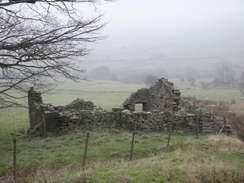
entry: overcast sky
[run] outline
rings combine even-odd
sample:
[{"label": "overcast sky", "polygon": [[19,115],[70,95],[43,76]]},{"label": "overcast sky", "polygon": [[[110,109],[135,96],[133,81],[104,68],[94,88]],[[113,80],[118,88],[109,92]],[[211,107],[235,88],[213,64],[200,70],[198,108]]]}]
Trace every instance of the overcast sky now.
[{"label": "overcast sky", "polygon": [[[182,50],[186,56],[191,56],[196,48],[203,50],[206,49],[207,56],[225,55],[238,54],[244,49],[244,0],[118,0],[114,3],[105,3],[100,7],[105,14],[104,21],[109,22],[101,34],[108,35],[107,39],[94,46],[95,49],[89,58],[97,56],[113,59],[123,59],[123,54],[126,59],[130,59],[131,52],[137,54],[140,59],[145,56],[141,54],[142,48],[146,52],[154,51],[165,55],[171,57],[178,53]],[[136,59],[134,54],[131,59]],[[120,53],[119,57],[115,55]],[[182,53],[178,55],[184,55]]]},{"label": "overcast sky", "polygon": [[[151,30],[160,27],[164,29],[177,28],[185,30],[190,29],[196,26],[199,28],[204,28],[205,25],[210,25],[214,26],[215,23],[219,24],[221,20],[223,24],[224,23],[230,23],[230,21],[238,21],[244,18],[244,0],[119,0],[115,3],[112,3],[104,5],[107,19],[111,19],[110,27],[119,26],[124,32],[124,30],[128,31],[135,28],[144,28],[146,29],[141,31]],[[199,27],[200,24],[204,24],[203,25]]]}]

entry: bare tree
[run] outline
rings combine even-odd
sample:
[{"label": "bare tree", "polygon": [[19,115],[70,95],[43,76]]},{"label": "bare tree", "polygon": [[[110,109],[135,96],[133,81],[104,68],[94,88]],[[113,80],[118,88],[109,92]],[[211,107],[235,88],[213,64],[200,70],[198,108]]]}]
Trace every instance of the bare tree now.
[{"label": "bare tree", "polygon": [[209,89],[209,88],[211,84],[210,82],[203,82],[203,81],[200,83],[203,90],[205,90]]},{"label": "bare tree", "polygon": [[244,97],[244,81],[240,81],[238,84],[239,90]]},{"label": "bare tree", "polygon": [[238,86],[239,90],[244,97],[244,72],[242,72],[240,78],[239,79]]},{"label": "bare tree", "polygon": [[236,83],[235,80],[235,73],[234,66],[231,64],[226,62],[222,62],[222,64],[218,70],[217,68],[218,78],[220,78],[222,80],[225,85],[225,87],[230,88],[234,88]]},{"label": "bare tree", "polygon": [[196,79],[193,77],[188,77],[187,80],[194,89],[196,89]]},{"label": "bare tree", "polygon": [[217,78],[213,79],[213,81],[211,83],[215,89],[220,86],[223,87],[226,85],[225,81],[221,78]]},{"label": "bare tree", "polygon": [[146,75],[144,81],[145,84],[150,87],[156,84],[156,82],[160,79],[156,76],[151,74],[150,75]]},{"label": "bare tree", "polygon": [[99,80],[108,80],[115,81],[117,80],[117,76],[114,74],[113,73],[109,67],[105,66],[99,66],[101,67],[97,67],[92,70],[88,75],[88,77]]},{"label": "bare tree", "polygon": [[91,0],[0,0],[0,108],[11,106],[20,104],[16,100],[25,97],[28,89],[33,86],[44,89],[49,89],[52,84],[59,82],[61,78],[71,79],[75,81],[83,78],[82,74],[84,70],[78,66],[81,57],[87,55],[89,51],[87,43],[94,42],[102,38],[99,34],[99,30],[105,25],[101,23],[102,13],[97,13],[89,18],[84,18],[83,13],[79,10],[84,3],[95,7],[99,1]]}]

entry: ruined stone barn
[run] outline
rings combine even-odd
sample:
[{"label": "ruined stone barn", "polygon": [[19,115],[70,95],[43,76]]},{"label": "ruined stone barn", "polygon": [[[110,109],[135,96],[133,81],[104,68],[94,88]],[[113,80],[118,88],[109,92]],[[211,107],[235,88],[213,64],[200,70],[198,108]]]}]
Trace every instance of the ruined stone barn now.
[{"label": "ruined stone barn", "polygon": [[[30,127],[33,133],[39,136],[47,136],[48,133],[64,133],[68,131],[82,128],[111,127],[126,129],[133,129],[136,124],[138,130],[147,131],[153,131],[158,130],[167,131],[170,123],[175,131],[194,132],[198,129],[199,133],[218,133],[222,131],[225,133],[231,133],[231,130],[225,118],[219,117],[207,111],[201,110],[201,108],[197,106],[193,106],[194,102],[181,98],[179,90],[175,88],[173,84],[166,79],[162,78],[153,86],[149,88],[142,88],[131,94],[129,98],[127,98],[120,108],[113,108],[111,112],[98,108],[90,101],[86,101],[82,99],[75,99],[72,103],[65,106],[55,106],[43,103],[41,95],[32,88],[28,92]],[[143,112],[135,112],[135,104],[142,104]]]},{"label": "ruined stone barn", "polygon": [[147,88],[143,88],[138,90],[134,93],[132,93],[130,97],[124,101],[123,105],[124,109],[127,109],[131,111],[135,111],[135,105],[138,104],[142,104],[142,111],[151,111],[155,110],[164,111],[166,110],[177,111],[179,110],[180,98],[181,100],[180,94],[181,94],[179,90],[175,88],[173,83],[168,81],[167,79],[162,78],[161,77],[156,84],[148,89]]}]

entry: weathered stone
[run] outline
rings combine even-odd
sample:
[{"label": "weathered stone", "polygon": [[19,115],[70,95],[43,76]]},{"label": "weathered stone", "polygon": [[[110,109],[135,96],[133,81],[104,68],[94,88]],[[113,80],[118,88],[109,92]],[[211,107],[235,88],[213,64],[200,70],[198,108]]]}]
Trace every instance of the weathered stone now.
[{"label": "weathered stone", "polygon": [[57,111],[53,112],[49,112],[45,111],[44,113],[44,117],[43,122],[44,130],[43,134],[45,137],[48,132],[52,132],[53,133],[58,132],[58,128],[59,114]]},{"label": "weathered stone", "polygon": [[124,108],[133,111],[135,110],[135,104],[141,103],[143,106],[143,111],[150,111],[157,110],[162,111],[166,109],[166,108],[170,110],[176,111],[179,110],[180,92],[179,90],[175,89],[173,83],[170,82],[166,79],[162,78],[153,86],[149,89],[145,88],[137,90],[136,92],[131,94],[130,98],[126,99],[124,103],[123,104]]},{"label": "weathered stone", "polygon": [[29,115],[30,125],[31,129],[33,129],[41,123],[42,121],[43,107],[42,109],[41,104],[43,104],[42,97],[41,98],[41,93],[34,91],[34,90],[33,86],[28,92],[28,99],[29,111]]}]

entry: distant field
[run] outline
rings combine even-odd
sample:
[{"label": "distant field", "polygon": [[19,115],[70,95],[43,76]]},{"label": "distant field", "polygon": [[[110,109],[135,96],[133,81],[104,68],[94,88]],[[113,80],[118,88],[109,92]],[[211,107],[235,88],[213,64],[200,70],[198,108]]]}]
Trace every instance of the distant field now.
[{"label": "distant field", "polygon": [[203,89],[195,90],[188,90],[184,89],[186,90],[181,90],[182,95],[185,96],[194,96],[200,99],[206,100],[223,101],[231,102],[231,100],[235,100],[237,102],[241,102],[244,100],[241,100],[242,95],[241,94],[238,90],[201,90]]},{"label": "distant field", "polygon": [[211,80],[205,80],[197,81],[196,88],[197,89],[193,89],[189,84],[187,81],[185,83],[181,83],[179,79],[174,79],[172,81],[176,87],[180,89],[182,97],[183,96],[189,96],[189,95],[193,97],[194,96],[200,99],[205,99],[217,101],[225,101],[229,102],[234,99],[237,103],[241,103],[244,102],[244,100],[241,100],[241,97],[243,97],[240,91],[236,89],[213,89],[203,90],[200,85],[200,82],[202,81],[207,82],[211,82]]},{"label": "distant field", "polygon": [[77,98],[82,98],[85,100],[94,102],[95,105],[109,111],[116,106],[122,105],[126,98],[130,96],[131,93],[136,91],[137,89],[145,87],[145,85],[140,85],[130,84],[126,85],[118,82],[106,81],[83,81],[79,83],[68,82],[62,85],[60,85],[51,93],[42,96],[45,103],[51,103],[55,105],[66,105],[70,103]]},{"label": "distant field", "polygon": [[9,134],[18,130],[25,129],[29,128],[28,113],[28,109],[26,108],[10,108],[6,109],[0,109],[0,140],[4,137],[8,137],[11,135]]},{"label": "distant field", "polygon": [[[112,107],[117,106],[122,104],[126,98],[130,96],[130,94],[141,88],[145,88],[146,86],[142,84],[123,84],[119,82],[105,81],[83,81],[79,83],[72,83],[70,82],[60,85],[51,93],[43,95],[44,102],[51,103],[55,105],[65,105],[71,102],[77,98],[82,98],[86,100],[90,100],[94,102],[98,106],[102,107],[106,110],[111,110]],[[229,102],[234,99],[238,103],[244,103],[244,100],[241,100],[242,95],[241,95],[240,91],[236,90],[226,89],[227,90],[219,89],[202,90],[198,85],[197,89],[184,89],[187,88],[191,88],[187,84],[183,85],[177,80],[172,80],[175,86],[181,90],[181,96],[194,96],[200,99],[204,99],[218,101],[225,101]]]}]

